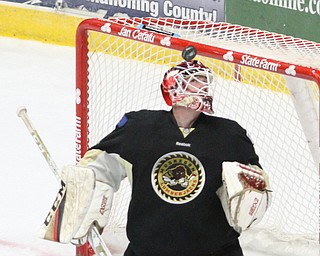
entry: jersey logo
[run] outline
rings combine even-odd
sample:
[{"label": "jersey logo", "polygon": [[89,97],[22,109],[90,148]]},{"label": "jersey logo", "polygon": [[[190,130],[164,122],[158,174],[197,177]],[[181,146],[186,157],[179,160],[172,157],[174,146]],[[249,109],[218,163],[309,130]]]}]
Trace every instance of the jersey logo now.
[{"label": "jersey logo", "polygon": [[181,204],[188,203],[199,195],[203,188],[205,183],[205,171],[200,161],[194,155],[181,151],[173,152],[161,156],[153,166],[151,177],[153,188],[157,195],[163,200],[169,203],[176,204]]}]

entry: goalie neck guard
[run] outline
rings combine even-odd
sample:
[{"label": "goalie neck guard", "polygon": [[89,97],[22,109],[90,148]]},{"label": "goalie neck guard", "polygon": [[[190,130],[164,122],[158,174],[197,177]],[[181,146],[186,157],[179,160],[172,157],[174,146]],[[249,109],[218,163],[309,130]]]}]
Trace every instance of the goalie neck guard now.
[{"label": "goalie neck guard", "polygon": [[210,69],[202,64],[201,61],[193,60],[191,61],[184,61],[168,70],[164,75],[161,87],[162,94],[165,101],[168,106],[182,106],[210,114],[214,114],[212,106],[214,86],[213,82],[214,80],[213,75]]}]

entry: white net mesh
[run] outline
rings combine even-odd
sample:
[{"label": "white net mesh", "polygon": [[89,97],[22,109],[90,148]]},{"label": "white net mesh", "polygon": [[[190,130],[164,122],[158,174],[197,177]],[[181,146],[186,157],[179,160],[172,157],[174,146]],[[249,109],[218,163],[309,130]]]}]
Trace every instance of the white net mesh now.
[{"label": "white net mesh", "polygon": [[[255,230],[272,230],[272,234],[277,234],[277,238],[285,240],[289,237],[303,237],[308,245],[302,254],[313,252],[314,246],[319,231],[318,171],[304,133],[303,125],[317,126],[319,118],[318,108],[319,100],[319,89],[316,83],[305,80],[304,85],[310,96],[307,100],[315,107],[318,120],[305,121],[298,117],[284,76],[278,74],[221,61],[201,56],[196,57],[212,70],[217,78],[216,90],[214,96],[214,108],[216,115],[230,118],[239,122],[248,132],[254,143],[262,165],[269,174],[273,193],[273,202],[265,217]],[[89,31],[88,36],[89,45],[88,58],[89,67],[87,88],[89,96],[88,101],[88,134],[89,146],[92,146],[113,130],[116,124],[125,112],[142,109],[166,109],[160,90],[160,85],[164,72],[182,60],[180,51],[93,31]],[[303,66],[311,66],[320,69],[320,48],[319,44],[232,25],[179,21],[173,25],[172,20],[158,19],[146,19],[153,25],[180,34],[181,38],[222,47],[230,50],[278,60]],[[108,229],[117,229],[125,226],[127,209],[130,198],[130,187],[125,179],[116,195]],[[120,19],[111,21],[135,27],[142,20]],[[305,103],[299,102],[302,107]]]}]

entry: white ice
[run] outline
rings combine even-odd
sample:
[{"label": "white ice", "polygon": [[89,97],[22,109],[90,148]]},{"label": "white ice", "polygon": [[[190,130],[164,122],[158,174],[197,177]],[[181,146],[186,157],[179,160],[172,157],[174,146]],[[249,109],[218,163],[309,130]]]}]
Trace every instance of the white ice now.
[{"label": "white ice", "polygon": [[[58,166],[75,163],[74,151],[75,109],[74,99],[75,81],[75,48],[50,45],[37,42],[0,37],[0,85],[1,93],[0,108],[1,112],[0,153],[1,160],[0,189],[0,256],[62,256],[75,256],[75,247],[71,245],[65,245],[47,241],[38,238],[37,233],[49,210],[58,190],[58,185],[55,178],[22,121],[16,116],[16,109],[23,105],[27,107],[28,113],[34,125]],[[254,252],[246,251],[244,256],[269,256]]]}]

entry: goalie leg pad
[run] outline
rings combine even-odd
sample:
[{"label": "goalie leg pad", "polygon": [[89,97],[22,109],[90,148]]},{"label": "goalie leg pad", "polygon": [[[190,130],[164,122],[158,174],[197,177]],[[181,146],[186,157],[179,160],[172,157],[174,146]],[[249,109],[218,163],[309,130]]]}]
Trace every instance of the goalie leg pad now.
[{"label": "goalie leg pad", "polygon": [[92,169],[76,166],[64,166],[61,171],[61,187],[52,207],[39,232],[39,236],[44,239],[64,243],[69,243],[81,225],[88,209],[91,201],[95,185],[95,175]]}]

